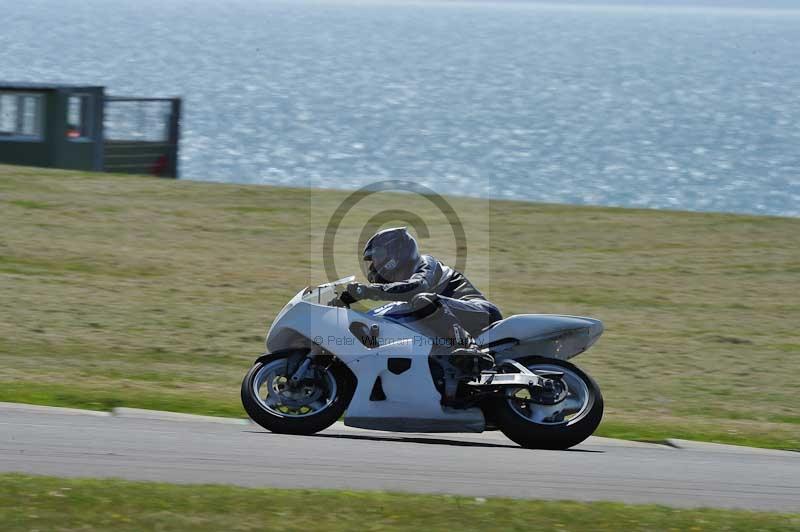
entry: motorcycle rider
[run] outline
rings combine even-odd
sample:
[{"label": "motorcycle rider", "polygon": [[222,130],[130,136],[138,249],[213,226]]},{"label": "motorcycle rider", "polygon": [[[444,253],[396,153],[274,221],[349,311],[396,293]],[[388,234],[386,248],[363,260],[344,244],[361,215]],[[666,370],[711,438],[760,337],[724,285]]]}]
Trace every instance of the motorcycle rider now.
[{"label": "motorcycle rider", "polygon": [[468,372],[476,372],[493,367],[494,361],[492,356],[479,350],[471,337],[492,323],[501,320],[502,316],[497,306],[487,300],[481,292],[472,285],[464,275],[429,255],[420,255],[417,242],[404,226],[379,231],[366,242],[362,259],[369,263],[367,278],[371,284],[351,283],[341,298],[343,302],[348,304],[365,299],[383,301],[403,302],[404,304],[392,305],[384,315],[403,321],[414,321],[416,326],[432,333],[436,340],[452,348],[450,359],[452,364]]}]

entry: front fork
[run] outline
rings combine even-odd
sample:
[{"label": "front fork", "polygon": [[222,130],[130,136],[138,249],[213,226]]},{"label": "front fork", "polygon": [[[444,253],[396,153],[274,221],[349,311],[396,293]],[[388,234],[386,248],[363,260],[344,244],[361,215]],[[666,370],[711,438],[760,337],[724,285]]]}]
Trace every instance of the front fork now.
[{"label": "front fork", "polygon": [[[296,385],[305,380],[312,379],[316,376],[315,371],[314,362],[315,358],[319,358],[324,361],[327,356],[331,359],[324,369],[327,370],[336,358],[324,352],[320,347],[315,344],[308,352],[287,359],[287,377],[292,385]],[[292,372],[291,368],[295,368]]]},{"label": "front fork", "polygon": [[299,366],[295,372],[291,375],[290,380],[296,384],[305,379],[312,361],[313,356],[309,353],[304,359]]},{"label": "front fork", "polygon": [[[296,354],[292,354],[286,357],[286,376],[293,384],[297,384],[309,375],[312,362],[315,355],[314,350],[306,352],[300,352]],[[265,363],[279,353],[264,353],[256,359],[255,364],[261,363]]]}]

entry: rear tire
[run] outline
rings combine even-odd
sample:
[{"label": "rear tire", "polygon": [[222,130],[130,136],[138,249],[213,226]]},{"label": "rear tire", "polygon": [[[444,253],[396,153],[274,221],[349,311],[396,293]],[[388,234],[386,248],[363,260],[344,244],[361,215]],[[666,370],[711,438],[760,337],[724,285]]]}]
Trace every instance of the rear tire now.
[{"label": "rear tire", "polygon": [[340,418],[346,409],[352,397],[355,388],[353,376],[346,367],[340,363],[335,363],[327,369],[335,380],[336,386],[335,395],[326,406],[317,413],[305,414],[300,416],[282,413],[273,409],[268,409],[262,401],[257,397],[254,384],[260,372],[266,365],[282,359],[288,358],[292,353],[283,352],[274,355],[267,359],[258,361],[248,372],[243,380],[241,388],[241,398],[244,409],[252,420],[264,428],[275,433],[302,435],[313,434],[329,427]]},{"label": "rear tire", "polygon": [[593,434],[602,419],[604,407],[604,402],[598,385],[590,376],[571,363],[561,360],[539,357],[530,357],[516,360],[528,368],[539,364],[564,368],[580,378],[588,389],[588,398],[585,411],[574,419],[561,423],[545,424],[537,423],[524,417],[512,407],[509,399],[505,398],[494,399],[486,406],[487,416],[495,422],[500,430],[510,439],[524,448],[563,450],[577,445]]}]

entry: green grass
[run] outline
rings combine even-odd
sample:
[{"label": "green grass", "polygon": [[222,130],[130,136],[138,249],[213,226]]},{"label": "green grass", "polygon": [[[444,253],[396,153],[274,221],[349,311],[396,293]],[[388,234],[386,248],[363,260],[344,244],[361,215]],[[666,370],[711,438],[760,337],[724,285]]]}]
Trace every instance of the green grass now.
[{"label": "green grass", "polygon": [[770,531],[797,530],[800,525],[800,514],[784,514],[708,509],[685,510],[659,506],[606,503],[552,502],[501,499],[482,499],[449,496],[318,490],[249,489],[224,486],[185,486],[112,480],[77,480],[17,475],[0,475],[0,524],[5,532],[40,530],[105,530],[126,531],[155,530],[165,531],[190,529],[198,531],[241,530],[323,530],[327,531],[380,530],[472,531],[497,529],[500,522],[503,530],[545,530],[648,531],[657,530],[716,531]]},{"label": "green grass", "polygon": [[[251,361],[262,351],[264,330],[277,311],[299,288],[325,280],[320,248],[328,218],[349,193],[259,186],[228,185],[0,166],[0,400],[106,409],[118,405],[243,417],[238,395],[239,382]],[[603,319],[607,332],[590,352],[573,360],[597,378],[606,398],[607,414],[598,434],[637,439],[660,439],[668,436],[800,450],[800,219],[571,206],[449,198],[465,225],[468,253],[466,274],[508,313],[536,312],[587,315]],[[364,223],[386,208],[411,211],[426,221],[430,236],[421,240],[424,249],[452,264],[456,254],[451,230],[443,215],[423,197],[382,193],[365,200],[343,220],[335,245],[335,264],[340,274],[358,273],[357,245]]]}]

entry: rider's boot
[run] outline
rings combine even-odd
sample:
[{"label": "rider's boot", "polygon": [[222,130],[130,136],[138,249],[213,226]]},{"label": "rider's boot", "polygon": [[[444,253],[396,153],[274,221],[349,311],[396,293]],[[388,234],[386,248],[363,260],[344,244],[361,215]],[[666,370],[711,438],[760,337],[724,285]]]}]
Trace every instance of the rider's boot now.
[{"label": "rider's boot", "polygon": [[469,333],[459,325],[454,325],[455,346],[449,357],[449,363],[466,373],[478,375],[483,371],[494,368],[495,362],[494,357],[488,353],[479,349],[476,343]]}]

